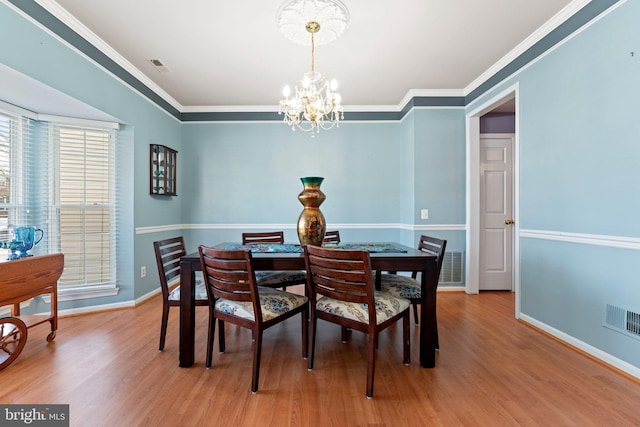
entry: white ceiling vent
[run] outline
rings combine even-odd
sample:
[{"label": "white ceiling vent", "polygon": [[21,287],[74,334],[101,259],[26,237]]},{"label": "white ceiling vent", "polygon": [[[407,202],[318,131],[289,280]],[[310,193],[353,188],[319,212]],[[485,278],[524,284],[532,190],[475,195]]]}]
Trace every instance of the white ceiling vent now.
[{"label": "white ceiling vent", "polygon": [[148,61],[153,65],[156,70],[162,73],[167,73],[171,71],[158,59],[149,59]]}]

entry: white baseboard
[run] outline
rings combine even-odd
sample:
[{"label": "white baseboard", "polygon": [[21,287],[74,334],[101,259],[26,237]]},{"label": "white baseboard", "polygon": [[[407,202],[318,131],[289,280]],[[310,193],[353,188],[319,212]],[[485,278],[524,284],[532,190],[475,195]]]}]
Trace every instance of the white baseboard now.
[{"label": "white baseboard", "polygon": [[[161,292],[160,287],[132,301],[125,301],[117,303],[107,304],[102,304],[84,307],[63,310],[59,310],[58,313],[59,317],[69,316],[83,314],[88,314],[117,309],[128,308],[134,308],[144,302],[153,297]],[[48,312],[40,314],[48,314]]]},{"label": "white baseboard", "polygon": [[630,364],[612,355],[590,345],[531,317],[521,313],[520,319],[570,345],[592,356],[602,362],[628,374],[640,380],[640,368]]}]

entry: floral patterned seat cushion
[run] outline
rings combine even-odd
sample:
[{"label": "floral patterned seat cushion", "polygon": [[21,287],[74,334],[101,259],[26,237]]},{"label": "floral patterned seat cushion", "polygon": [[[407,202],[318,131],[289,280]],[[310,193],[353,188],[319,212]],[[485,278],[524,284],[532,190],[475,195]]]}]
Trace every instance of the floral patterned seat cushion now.
[{"label": "floral patterned seat cushion", "polygon": [[[298,307],[308,303],[308,297],[267,287],[259,286],[258,290],[260,301],[263,321],[268,321],[286,313]],[[228,314],[250,320],[255,320],[255,316],[252,302],[238,302],[221,298],[216,301],[215,310]]]},{"label": "floral patterned seat cushion", "polygon": [[[367,304],[346,302],[323,296],[316,301],[316,310],[325,312],[364,323],[368,323],[368,309]],[[408,308],[410,304],[408,300],[404,298],[394,296],[387,292],[375,291],[374,298],[376,309],[376,320],[378,325],[382,323]]]},{"label": "floral patterned seat cushion", "polygon": [[407,276],[392,274],[381,274],[381,290],[396,296],[411,299],[417,299],[421,298],[421,284],[417,280]]},{"label": "floral patterned seat cushion", "polygon": [[[201,272],[196,272],[196,276],[195,299],[198,300],[207,300],[208,298],[207,293]],[[169,296],[169,300],[173,300],[180,301],[180,286],[176,286],[170,293]]]},{"label": "floral patterned seat cushion", "polygon": [[278,287],[302,284],[306,283],[306,271],[297,271],[293,270],[291,271],[260,271],[256,272],[256,280],[260,286]]}]

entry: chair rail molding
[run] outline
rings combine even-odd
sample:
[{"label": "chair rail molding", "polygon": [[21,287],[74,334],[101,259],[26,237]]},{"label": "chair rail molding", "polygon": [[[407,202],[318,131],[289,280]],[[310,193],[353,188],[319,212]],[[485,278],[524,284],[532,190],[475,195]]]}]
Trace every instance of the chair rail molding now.
[{"label": "chair rail molding", "polygon": [[559,241],[575,243],[619,248],[636,250],[640,250],[640,238],[633,237],[617,236],[603,235],[579,233],[541,230],[521,229],[519,235],[522,238],[532,238],[537,239]]},{"label": "chair rail molding", "polygon": [[[238,229],[242,230],[251,229],[270,229],[277,230],[288,229],[294,230],[298,228],[295,223],[289,223],[285,224],[173,224],[157,226],[140,227],[136,227],[135,234],[146,234],[170,231],[175,231],[189,229],[193,230],[202,229],[209,229],[213,230],[218,229]],[[423,225],[395,223],[356,223],[342,224],[332,223],[327,225],[328,228],[351,229],[398,229],[412,231],[466,231],[467,227],[465,224],[437,224]]]}]

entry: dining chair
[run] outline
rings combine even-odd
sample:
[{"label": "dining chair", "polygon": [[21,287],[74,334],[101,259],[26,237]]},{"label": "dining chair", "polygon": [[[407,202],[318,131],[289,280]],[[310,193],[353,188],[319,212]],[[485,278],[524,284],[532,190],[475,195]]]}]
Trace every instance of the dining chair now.
[{"label": "dining chair", "polygon": [[[276,287],[277,288],[282,287],[285,291],[287,286],[302,285],[306,283],[306,272],[298,270],[274,270],[272,271],[256,271],[256,278],[260,286]],[[266,243],[284,244],[284,231],[275,231],[269,232],[242,233],[242,245]]]},{"label": "dining chair", "polygon": [[399,320],[403,319],[403,362],[408,365],[410,361],[409,310],[409,301],[374,289],[372,278],[370,256],[367,251],[334,249],[304,245],[304,256],[308,280],[307,285],[307,293],[310,302],[309,347],[308,369],[313,370],[317,324],[317,320],[320,319],[368,334],[368,351],[366,395],[369,400],[373,396],[375,362],[379,333]]},{"label": "dining chair", "polygon": [[[409,300],[413,306],[414,319],[416,324],[419,324],[417,305],[421,303],[422,299],[421,290],[421,283],[417,278],[417,272],[413,271],[410,277],[393,273],[385,273],[380,275],[379,281],[381,290],[397,296],[405,298]],[[436,286],[439,279],[446,247],[447,241],[424,235],[421,235],[418,246],[418,250],[437,256],[437,269]],[[436,348],[439,348],[437,329],[436,330]]]},{"label": "dining chair", "polygon": [[339,230],[333,230],[331,231],[326,231],[324,237],[323,244],[338,244],[341,242]]},{"label": "dining chair", "polygon": [[[169,311],[171,307],[180,306],[180,285],[176,286],[172,291],[169,286],[176,278],[180,279],[180,258],[186,254],[183,236],[153,242],[163,299],[163,307],[160,338],[159,351],[164,351],[166,332],[168,321]],[[208,306],[209,302],[203,279],[196,279],[195,298],[195,306]]]},{"label": "dining chair", "polygon": [[[222,334],[225,321],[251,330],[253,340],[253,361],[251,391],[255,394],[258,389],[263,333],[266,329],[299,313],[301,314],[302,337],[302,356],[307,359],[308,339],[308,297],[267,287],[258,286],[253,265],[253,258],[250,250],[227,250],[212,248],[201,245],[198,249],[207,292],[210,300],[216,302],[210,305],[210,318],[207,345],[206,367],[210,369],[212,362],[212,352],[215,333],[215,318],[224,322],[219,324]],[[225,351],[224,345],[221,343],[220,353]]]}]

